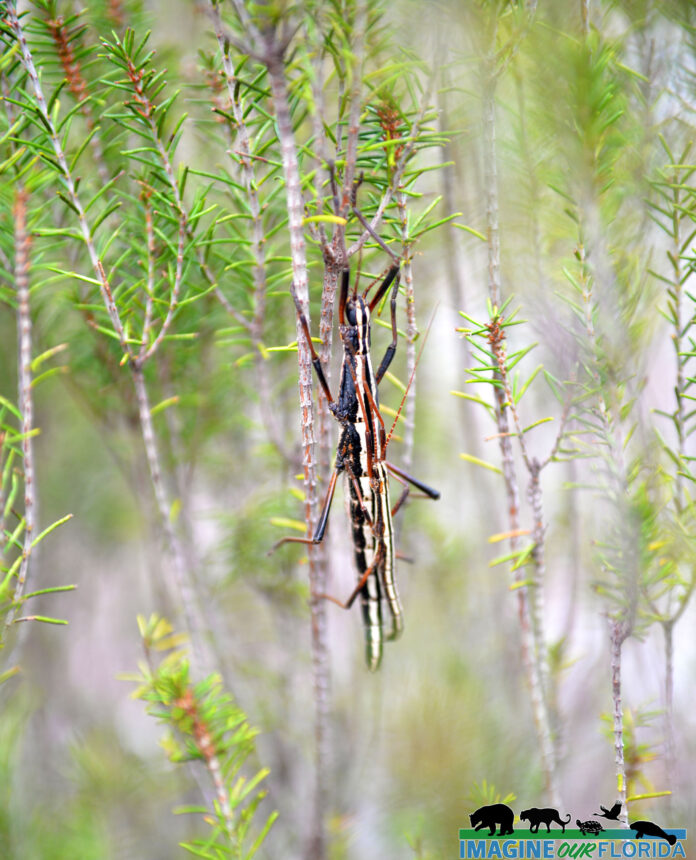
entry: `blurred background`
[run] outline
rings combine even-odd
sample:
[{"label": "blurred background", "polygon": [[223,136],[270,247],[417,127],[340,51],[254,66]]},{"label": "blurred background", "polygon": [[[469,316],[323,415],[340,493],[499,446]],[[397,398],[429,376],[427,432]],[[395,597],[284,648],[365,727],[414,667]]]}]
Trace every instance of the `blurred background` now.
[{"label": "blurred background", "polygon": [[[399,58],[422,89],[403,95],[402,120],[413,122],[419,98],[435,105],[426,123],[437,143],[413,156],[419,171],[408,191],[409,227],[434,202],[427,231],[410,245],[418,342],[430,325],[412,389],[414,443],[394,437],[388,457],[442,493],[440,501],[413,499],[397,514],[398,581],[406,622],[401,640],[386,644],[379,672],[366,670],[360,612],[326,604],[329,670],[326,807],[330,858],[455,857],[459,830],[478,806],[509,797],[514,810],[551,805],[522,655],[515,574],[509,570],[509,510],[484,327],[497,312],[491,305],[491,230],[500,238],[499,296],[505,307],[508,357],[524,352],[511,370],[529,460],[554,457],[540,473],[544,573],[529,555],[517,573],[539,597],[540,633],[548,651],[546,697],[555,753],[560,815],[584,820],[617,798],[609,620],[632,618],[622,650],[624,738],[629,795],[663,795],[630,802],[630,816],[684,828],[696,825],[693,683],[696,667],[691,590],[694,573],[692,480],[693,239],[694,9],[688,2],[396,2],[372,4],[375,49],[366,60],[362,121],[384,91],[370,83],[369,64]],[[105,314],[67,271],[91,273],[84,250],[46,232],[72,218],[48,180],[32,191],[30,276],[35,355],[60,345],[50,365],[57,370],[35,387],[34,447],[39,527],[73,516],[39,545],[31,560],[32,589],[75,583],[77,590],[32,599],[32,612],[66,619],[69,626],[22,624],[10,629],[2,656],[22,670],[0,687],[0,856],[10,858],[168,858],[185,855],[178,842],[202,831],[198,816],[172,815],[173,807],[202,803],[192,771],[169,761],[158,743],[164,731],[121,675],[135,672],[144,654],[135,616],[157,612],[183,628],[147,467],[133,390],[114,339],[103,334]],[[267,552],[303,516],[296,348],[279,149],[268,142],[262,196],[270,251],[261,361],[189,263],[183,295],[206,295],[182,307],[149,375],[154,420],[167,486],[226,687],[259,732],[251,768],[269,767],[262,810],[280,812],[259,857],[306,857],[314,785],[314,714],[306,553],[293,546]],[[204,193],[226,214],[240,211],[235,190],[211,175],[235,177],[224,126],[211,117],[221,59],[205,3],[89,3],[80,46],[130,26],[149,39],[178,115],[188,112],[173,163],[190,165],[187,195]],[[77,52],[105,133],[103,157],[112,174],[124,148],[114,88],[100,96],[108,57]],[[82,3],[22,5],[44,87],[55,88],[66,72],[41,20],[70,19]],[[0,314],[0,396],[17,403],[16,303],[10,266],[4,262]],[[330,594],[346,599],[355,583],[347,513],[336,499],[327,538]],[[123,208],[105,224],[123,246],[103,246],[115,272],[139,253],[137,191],[115,184]],[[233,263],[244,243],[242,232],[214,247],[222,293],[245,314],[251,287]],[[518,554],[535,542],[529,471],[513,427],[511,440],[520,500]],[[302,34],[286,60],[298,141],[312,138],[312,109],[301,104]],[[397,411],[409,373],[405,335],[380,402]],[[308,235],[312,332],[318,336],[322,256]],[[14,180],[7,170],[2,178],[4,259],[12,261]],[[349,26],[355,3],[279,6],[287,16],[342,15]],[[382,236],[400,253],[400,219],[394,209]],[[373,247],[361,266],[375,277],[386,265],[385,254]],[[273,122],[250,118],[254,139],[274,141]],[[81,165],[85,187],[100,187],[90,151]],[[388,329],[374,325],[373,352],[380,357],[390,341]],[[381,186],[369,174],[364,206],[371,211]],[[87,122],[78,116],[68,144],[76,152]],[[334,330],[332,388],[336,390],[341,344]],[[162,222],[156,241],[172,251],[171,225]],[[238,75],[265,92],[250,63]],[[7,37],[3,78],[16,73]],[[671,670],[666,666],[665,629],[672,632]],[[406,301],[399,300],[399,329],[407,330]],[[68,86],[60,94],[63,115],[71,106]],[[336,112],[329,79],[327,117]],[[666,677],[673,679],[673,704],[666,699]]]}]

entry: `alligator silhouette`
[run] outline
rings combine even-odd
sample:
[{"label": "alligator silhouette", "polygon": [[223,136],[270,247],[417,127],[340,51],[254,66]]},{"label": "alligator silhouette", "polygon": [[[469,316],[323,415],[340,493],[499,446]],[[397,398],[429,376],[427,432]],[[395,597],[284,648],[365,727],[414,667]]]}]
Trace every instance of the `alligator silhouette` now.
[{"label": "alligator silhouette", "polygon": [[636,821],[629,824],[629,828],[636,831],[636,840],[645,836],[649,836],[666,839],[670,845],[674,845],[678,838],[672,834],[668,834],[657,825],[648,821]]}]

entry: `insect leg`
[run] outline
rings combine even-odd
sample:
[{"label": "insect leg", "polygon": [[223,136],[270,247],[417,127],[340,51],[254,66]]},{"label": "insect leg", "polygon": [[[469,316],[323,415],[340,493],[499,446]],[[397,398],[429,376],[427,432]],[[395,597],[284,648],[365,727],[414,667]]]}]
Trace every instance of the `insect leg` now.
[{"label": "insect leg", "polygon": [[370,576],[375,573],[378,565],[382,561],[383,555],[383,548],[381,544],[372,562],[361,576],[355,588],[349,597],[347,601],[343,602],[337,598],[331,595],[323,593],[316,596],[327,599],[344,609],[350,609],[358,596],[366,584]]},{"label": "insect leg", "polygon": [[334,400],[322,368],[321,361],[315,349],[312,341],[308,323],[304,314],[298,309],[298,315],[311,355],[314,368],[323,391],[329,404],[333,404]]},{"label": "insect leg", "polygon": [[387,468],[395,477],[404,479],[405,480],[418,489],[430,498],[435,500],[440,498],[440,492],[430,487],[412,476],[390,462],[384,461]]},{"label": "insect leg", "polygon": [[355,206],[355,194],[354,196],[351,209],[369,235],[374,239],[391,258],[396,263],[398,262],[398,258],[375,231],[360,210]]},{"label": "insect leg", "polygon": [[369,386],[365,386],[366,398],[372,410],[372,414],[377,417],[380,427],[380,432],[379,436],[380,442],[380,453],[382,455],[376,458],[382,460],[386,446],[386,430],[381,413],[376,403],[372,392]]},{"label": "insect leg", "polygon": [[405,502],[410,492],[410,487],[406,481],[398,475],[394,474],[394,477],[402,484],[403,488],[401,495],[391,510],[391,516],[394,517],[397,512]]},{"label": "insect leg", "polygon": [[396,319],[397,297],[400,279],[399,269],[392,268],[385,280],[386,288],[383,283],[375,298],[382,296],[391,282],[390,277],[394,280],[394,285],[390,301],[392,337],[392,342],[388,347],[376,373],[376,381],[379,384],[394,357],[397,346],[397,328]]},{"label": "insect leg", "polygon": [[303,538],[291,536],[280,539],[271,549],[268,554],[272,554],[282,545],[286,543],[301,543],[307,545],[315,545],[321,542],[324,537],[328,521],[330,510],[334,495],[338,476],[340,470],[334,467],[330,480],[329,485],[320,516],[313,537],[309,538]]},{"label": "insect leg", "polygon": [[349,289],[350,273],[350,269],[346,267],[342,272],[341,279],[341,288],[339,296],[339,324],[343,326],[345,323],[345,310]]}]

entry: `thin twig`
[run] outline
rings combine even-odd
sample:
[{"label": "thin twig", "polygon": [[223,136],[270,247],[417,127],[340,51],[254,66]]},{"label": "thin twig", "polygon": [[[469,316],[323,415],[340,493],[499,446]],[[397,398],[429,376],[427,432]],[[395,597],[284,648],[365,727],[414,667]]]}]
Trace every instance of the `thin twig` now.
[{"label": "thin twig", "polygon": [[170,507],[163,484],[143,369],[125,337],[125,333],[102,262],[96,250],[92,234],[80,200],[76,192],[76,187],[52,119],[48,114],[40,82],[14,4],[8,1],[7,8],[8,22],[20,46],[23,64],[32,83],[38,107],[43,119],[43,123],[48,130],[59,166],[74,209],[78,214],[81,230],[112,326],[127,357],[136,392],[141,429],[155,494],[161,519],[174,567],[175,576],[185,617],[195,654],[201,656],[202,643],[199,639],[204,626],[200,622],[200,612],[183,551],[170,517]]},{"label": "thin twig", "polygon": [[412,462],[415,432],[416,380],[416,348],[415,344],[417,333],[412,260],[413,252],[413,242],[408,239],[408,232],[406,202],[406,196],[401,188],[396,195],[396,200],[401,230],[402,242],[402,254],[403,264],[401,268],[401,282],[404,287],[405,294],[407,323],[406,334],[406,349],[407,363],[406,378],[411,380],[406,396],[406,401],[404,409],[404,439],[402,460],[405,468],[409,468]]},{"label": "thin twig", "polygon": [[348,119],[348,128],[346,137],[345,166],[343,177],[343,186],[341,202],[341,214],[346,215],[350,211],[352,199],[357,159],[357,151],[360,126],[361,98],[365,41],[368,13],[366,0],[356,0],[353,33],[353,43],[351,53],[355,60],[354,66],[352,70],[352,87],[350,95],[350,109]]},{"label": "thin twig", "polygon": [[[284,69],[284,45],[274,32],[265,35],[264,43],[258,45],[268,72],[275,107],[277,128],[281,149],[285,182],[293,277],[291,291],[295,304],[309,322],[309,298],[305,243],[303,229],[303,207],[298,160]],[[325,825],[328,751],[327,742],[328,704],[328,645],[326,639],[326,606],[320,595],[320,584],[325,578],[313,548],[308,547],[311,597],[312,659],[315,699],[316,782],[313,807],[314,811],[309,851],[310,857],[320,860],[326,856],[326,838]],[[305,519],[308,537],[312,533],[317,516],[317,475],[314,451],[314,410],[312,396],[312,369],[311,358],[298,313],[297,328],[300,401],[305,499]]]},{"label": "thin twig", "polygon": [[[488,294],[495,313],[501,305],[499,216],[496,135],[495,94],[497,83],[517,46],[496,54],[497,18],[494,12],[490,20],[490,54],[484,61],[482,72],[484,144],[484,179],[485,183],[488,265]],[[552,801],[557,804],[559,797],[556,760],[545,685],[546,670],[540,665],[546,650],[541,645],[544,633],[537,628],[541,622],[540,616],[535,621],[527,586],[522,584],[522,572],[519,567],[513,574],[516,584],[522,660],[525,668],[542,760],[547,790]],[[531,475],[531,463],[516,412],[506,368],[505,337],[499,318],[495,317],[489,324],[489,341],[499,366],[493,377],[503,385],[494,385],[495,408],[507,501],[511,551],[517,552],[519,547],[518,534],[520,526],[520,496],[507,411],[512,411],[523,458]],[[535,9],[533,5],[530,11],[530,21]],[[536,600],[541,601],[541,595],[536,595]]]},{"label": "thin twig", "polygon": [[622,646],[629,633],[624,622],[613,618],[609,618],[611,655],[611,668],[615,761],[618,799],[622,805],[620,819],[626,828],[628,825],[627,792],[624,750],[623,727],[622,678]]},{"label": "thin twig", "polygon": [[[396,164],[392,175],[391,182],[382,197],[375,213],[370,221],[370,230],[365,230],[362,234],[347,250],[347,258],[351,257],[362,249],[366,241],[373,235],[378,232],[380,224],[386,210],[399,188],[408,162],[420,133],[421,126],[424,120],[431,102],[429,89],[425,94],[418,114],[412,124],[408,134],[409,139],[404,146],[401,155]],[[433,85],[434,77],[429,83]]]},{"label": "thin twig", "polygon": [[204,628],[196,595],[185,559],[184,551],[171,519],[171,507],[164,484],[145,379],[142,364],[131,364],[137,400],[139,417],[145,451],[160,518],[172,559],[177,588],[181,597],[186,625],[191,640],[192,650],[199,669],[210,668],[210,658],[204,651],[202,637]]},{"label": "thin twig", "polygon": [[[184,259],[184,247],[186,235],[186,222],[184,216],[180,214],[179,224],[176,265],[173,283],[170,284],[170,298],[166,315],[155,338],[147,349],[143,353],[142,346],[137,360],[141,367],[155,353],[165,337],[171,325],[178,306],[178,299],[182,283]],[[146,326],[144,327],[142,343],[147,343],[147,312],[146,314]],[[151,303],[152,298],[150,294],[147,301]]]},{"label": "thin twig", "polygon": [[127,355],[131,355],[130,345],[126,341],[124,329],[118,310],[114,301],[110,285],[95,246],[92,233],[80,200],[77,195],[74,181],[61,143],[48,110],[37,71],[19,20],[14,2],[10,0],[6,3],[7,20],[20,47],[24,67],[30,79],[38,108],[45,126],[48,130],[52,146],[72,205],[77,214],[81,230],[109,318],[123,350]]},{"label": "thin twig", "polygon": [[24,484],[24,523],[22,557],[13,594],[13,604],[5,619],[6,629],[12,624],[20,607],[28,579],[29,565],[36,525],[36,491],[32,433],[33,429],[32,364],[32,327],[29,298],[29,249],[30,239],[27,232],[26,217],[27,194],[21,186],[15,190],[15,202],[13,211],[14,225],[15,259],[14,272],[17,303],[18,374],[18,403],[22,416],[21,430],[22,440]]},{"label": "thin twig", "polygon": [[139,355],[141,362],[148,346],[154,306],[154,280],[155,258],[155,241],[149,189],[144,189],[143,195],[144,199],[146,237],[147,243],[147,260],[146,301],[145,314]]},{"label": "thin twig", "polygon": [[[126,56],[128,74],[135,91],[136,99],[143,108],[138,113],[147,124],[174,199],[176,208],[180,218],[184,221],[187,236],[192,240],[194,239],[193,231],[185,205],[181,195],[174,171],[167,149],[160,136],[155,116],[154,107],[150,101],[142,82],[142,78],[129,56]],[[240,325],[249,330],[252,324],[247,318],[231,305],[220,289],[217,278],[206,261],[202,247],[194,242],[194,247],[200,270],[212,288],[216,296],[225,309]]]},{"label": "thin twig", "polygon": [[85,120],[90,137],[89,141],[100,180],[103,186],[109,181],[110,177],[100,137],[98,133],[98,126],[93,113],[90,101],[86,82],[82,73],[79,61],[76,57],[71,42],[74,33],[68,33],[63,16],[59,16],[55,19],[47,20],[46,24],[54,41],[69,89],[80,106],[80,110]]},{"label": "thin twig", "polygon": [[255,165],[256,156],[251,152],[252,146],[251,138],[238,92],[238,81],[229,52],[229,42],[225,37],[224,29],[218,4],[211,2],[209,11],[221,55],[227,89],[235,124],[237,147],[235,153],[238,157],[242,181],[247,197],[252,223],[251,250],[254,262],[252,269],[254,289],[253,304],[254,310],[250,330],[259,390],[259,405],[262,418],[270,439],[284,459],[290,460],[290,453],[284,442],[276,411],[273,409],[265,357],[263,351],[264,326],[266,305],[266,245],[261,203],[259,197]]}]

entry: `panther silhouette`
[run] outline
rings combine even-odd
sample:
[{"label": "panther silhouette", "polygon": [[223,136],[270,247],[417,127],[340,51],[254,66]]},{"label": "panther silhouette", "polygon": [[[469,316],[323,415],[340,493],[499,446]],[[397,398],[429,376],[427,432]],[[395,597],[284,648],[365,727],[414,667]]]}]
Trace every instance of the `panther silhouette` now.
[{"label": "panther silhouette", "polygon": [[506,835],[514,833],[513,828],[514,813],[512,809],[504,804],[499,803],[480,808],[470,815],[471,826],[474,830],[478,830],[484,827],[489,827],[489,835],[493,836],[496,832],[496,825],[500,825],[499,835]]},{"label": "panther silhouette", "polygon": [[554,809],[548,808],[539,809],[537,808],[531,808],[520,813],[520,820],[528,820],[530,823],[530,833],[537,833],[539,829],[540,824],[544,823],[547,827],[547,832],[550,832],[550,827],[551,823],[558,823],[563,829],[565,833],[565,826],[571,819],[570,813],[565,821],[560,819],[558,811]]}]

